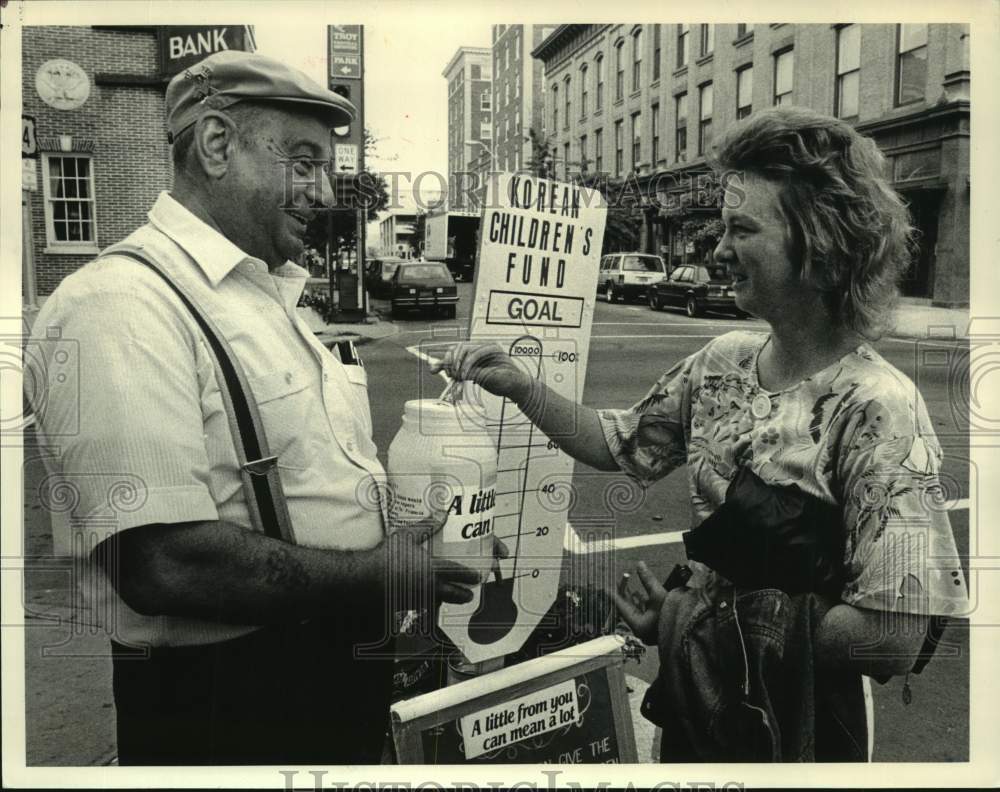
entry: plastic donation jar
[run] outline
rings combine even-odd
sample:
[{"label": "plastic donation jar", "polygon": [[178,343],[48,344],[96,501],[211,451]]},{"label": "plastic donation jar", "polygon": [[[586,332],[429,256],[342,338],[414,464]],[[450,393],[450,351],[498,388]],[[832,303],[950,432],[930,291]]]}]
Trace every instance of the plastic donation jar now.
[{"label": "plastic donation jar", "polygon": [[460,421],[458,405],[437,399],[406,401],[402,425],[389,448],[388,467],[389,506],[388,511],[389,532],[402,530],[433,513],[448,513],[444,525],[434,536],[431,546],[434,556],[448,558],[474,568],[489,570],[493,559],[494,508],[497,474],[495,445],[489,434],[471,418]]}]

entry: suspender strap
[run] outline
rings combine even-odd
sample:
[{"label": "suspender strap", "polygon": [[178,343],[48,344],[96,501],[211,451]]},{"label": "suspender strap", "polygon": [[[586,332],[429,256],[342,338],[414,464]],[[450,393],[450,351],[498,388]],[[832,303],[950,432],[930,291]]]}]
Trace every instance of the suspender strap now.
[{"label": "suspender strap", "polygon": [[295,539],[277,467],[278,457],[270,455],[266,437],[254,397],[238,359],[222,335],[189,294],[176,282],[140,247],[117,245],[104,251],[101,257],[112,255],[128,257],[147,266],[161,277],[188,309],[199,326],[211,349],[225,386],[221,390],[234,441],[246,500],[252,523],[256,529],[271,537],[295,544]]}]

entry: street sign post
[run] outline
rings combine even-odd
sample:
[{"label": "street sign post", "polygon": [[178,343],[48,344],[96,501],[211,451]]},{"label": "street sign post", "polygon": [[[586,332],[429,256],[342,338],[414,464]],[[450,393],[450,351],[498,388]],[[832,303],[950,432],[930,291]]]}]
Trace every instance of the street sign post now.
[{"label": "street sign post", "polygon": [[[364,46],[362,25],[329,25],[328,30],[328,87],[351,102],[357,110],[355,122],[333,129],[332,136],[335,174],[342,179],[353,179],[364,170],[364,127],[363,64]],[[364,282],[365,244],[365,208],[358,205],[355,209],[355,255],[351,257],[354,263],[348,268],[338,265],[340,257],[330,261],[331,293],[337,295],[336,309],[343,316],[356,316],[366,311],[366,296]],[[328,227],[332,235],[333,223],[332,214]],[[357,197],[358,191],[346,191]]]}]

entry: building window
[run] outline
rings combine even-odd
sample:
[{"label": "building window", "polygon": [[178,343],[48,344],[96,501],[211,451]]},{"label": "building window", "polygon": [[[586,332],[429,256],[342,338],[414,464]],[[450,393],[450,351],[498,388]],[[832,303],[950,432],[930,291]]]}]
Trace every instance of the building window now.
[{"label": "building window", "polygon": [[641,28],[635,31],[632,35],[633,43],[632,82],[631,90],[634,92],[640,90],[641,76],[642,33]]},{"label": "building window", "polygon": [[792,100],[794,58],[793,60],[794,50],[789,49],[774,55],[774,105],[790,104]]},{"label": "building window", "polygon": [[860,25],[852,24],[837,29],[837,53],[835,115],[840,118],[852,118],[858,116],[860,53]]},{"label": "building window", "polygon": [[553,135],[558,129],[558,86],[554,83],[551,91],[553,104],[552,119],[552,129]]},{"label": "building window", "polygon": [[587,143],[588,139],[586,134],[580,137],[580,171],[584,173],[587,169]]},{"label": "building window", "polygon": [[563,147],[564,180],[568,180],[570,175],[570,143],[566,142]]},{"label": "building window", "polygon": [[677,24],[677,60],[676,64],[678,69],[687,66],[689,58],[689,39],[690,25],[686,24]]},{"label": "building window", "polygon": [[927,58],[927,44],[928,28],[927,24],[899,24],[898,29],[898,53],[896,73],[896,105],[902,105],[924,100],[926,96]]},{"label": "building window", "polygon": [[706,56],[714,52],[715,29],[713,24],[702,24],[700,27],[700,56]]},{"label": "building window", "polygon": [[586,63],[580,67],[580,114],[582,119],[587,114],[588,108],[588,89],[587,91],[588,82],[587,78],[588,74],[588,69]]},{"label": "building window", "polygon": [[736,114],[737,120],[743,119],[751,114],[752,110],[752,98],[753,66],[749,65],[737,71],[737,103]]},{"label": "building window", "polygon": [[514,118],[514,133],[519,136],[521,131],[520,120],[520,114],[519,110],[516,110]]},{"label": "building window", "polygon": [[638,169],[641,162],[641,113],[637,112],[631,115],[632,146],[632,150],[631,154],[632,158],[631,162],[633,170]]},{"label": "building window", "polygon": [[653,104],[651,108],[651,164],[654,170],[659,159],[660,149],[659,114],[659,104]]},{"label": "building window", "polygon": [[471,65],[471,79],[476,80],[481,79],[481,65]]},{"label": "building window", "polygon": [[596,83],[595,100],[595,109],[600,110],[603,105],[603,92],[604,88],[603,67],[603,55],[598,55],[595,60]]},{"label": "building window", "polygon": [[43,154],[43,192],[45,203],[46,239],[49,246],[78,246],[97,247],[93,170],[90,156],[78,154]]},{"label": "building window", "polygon": [[623,99],[624,74],[623,59],[623,52],[624,42],[620,40],[616,46],[615,55],[616,78],[615,79],[615,101]]},{"label": "building window", "polygon": [[652,81],[654,82],[660,78],[661,42],[662,26],[658,24],[653,26],[653,51],[652,74]]},{"label": "building window", "polygon": [[504,51],[504,69],[507,69],[509,66],[509,49],[505,48]]},{"label": "building window", "polygon": [[699,87],[699,128],[698,151],[699,156],[705,154],[711,143],[713,99],[713,84],[709,82]]},{"label": "building window", "polygon": [[491,99],[489,91],[484,91],[481,95],[481,110],[486,111],[491,110]]},{"label": "building window", "polygon": [[737,39],[742,38],[752,33],[754,26],[752,23],[741,23],[737,25]]},{"label": "building window", "polygon": [[570,111],[571,111],[570,77],[568,75],[564,81],[564,96],[565,108],[563,123],[564,130],[569,128]]},{"label": "building window", "polygon": [[617,120],[614,125],[615,162],[615,177],[621,177],[623,169],[623,139],[622,120]]},{"label": "building window", "polygon": [[685,92],[675,96],[675,162],[686,161],[687,143],[687,118],[688,94]]},{"label": "building window", "polygon": [[594,155],[595,171],[599,174],[603,172],[603,129],[597,129],[594,133]]}]

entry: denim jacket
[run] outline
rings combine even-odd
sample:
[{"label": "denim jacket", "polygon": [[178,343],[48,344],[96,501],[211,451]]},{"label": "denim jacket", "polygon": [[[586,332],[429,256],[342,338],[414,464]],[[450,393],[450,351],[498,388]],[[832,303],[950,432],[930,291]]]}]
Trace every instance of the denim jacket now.
[{"label": "denim jacket", "polygon": [[660,672],[641,705],[643,715],[662,728],[661,761],[688,762],[867,761],[867,729],[861,676],[854,674],[833,675],[816,672],[814,640],[819,623],[834,601],[812,593],[789,595],[777,589],[739,590],[719,575],[712,575],[704,588],[678,588],[669,592],[660,615],[659,632]]},{"label": "denim jacket", "polygon": [[841,580],[839,515],[836,510],[793,488],[769,486],[745,467],[732,480],[723,506],[683,538],[690,558],[711,567],[703,586],[696,588],[680,587],[669,591],[659,616],[660,673],[644,699],[642,713],[663,729],[662,761],[867,761],[867,729],[861,675],[818,672],[814,652],[817,629],[825,613],[836,603]]}]

